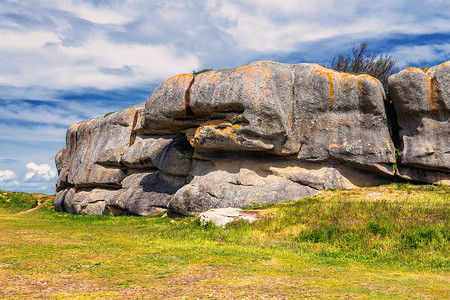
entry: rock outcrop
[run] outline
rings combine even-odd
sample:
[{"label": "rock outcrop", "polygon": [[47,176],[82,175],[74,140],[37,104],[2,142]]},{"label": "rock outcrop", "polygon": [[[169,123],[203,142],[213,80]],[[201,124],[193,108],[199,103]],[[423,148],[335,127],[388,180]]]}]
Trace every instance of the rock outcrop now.
[{"label": "rock outcrop", "polygon": [[[233,69],[211,71],[197,75],[183,74],[169,79],[156,88],[145,102],[105,116],[96,117],[71,126],[67,131],[66,145],[55,158],[59,174],[55,204],[58,210],[82,214],[128,214],[147,215],[156,214],[166,209],[178,214],[194,215],[212,208],[237,207],[294,200],[319,193],[322,189],[377,185],[394,180],[395,152],[386,115],[384,89],[379,81],[367,75],[354,75],[336,72],[314,64],[284,64],[264,61]],[[414,108],[412,94],[407,89],[415,86],[415,79],[401,72],[392,79],[394,103],[398,113],[404,147],[400,150],[399,176],[420,181],[444,183],[448,182],[449,167],[448,160],[448,113],[449,85],[447,64],[427,71],[435,79],[433,95],[439,95],[434,108]],[[434,159],[416,154],[427,145],[414,142],[416,138],[429,140]],[[417,129],[423,127],[423,138],[417,136]],[[441,132],[433,132],[433,125],[440,126]],[[402,121],[400,115],[404,112],[409,115]],[[419,125],[422,119],[427,119],[426,125]]]},{"label": "rock outcrop", "polygon": [[388,81],[392,100],[398,116],[397,120],[400,130],[401,147],[399,153],[398,172],[399,176],[407,180],[439,184],[450,184],[450,123],[449,119],[450,113],[450,61],[431,68],[426,72],[418,68],[408,68],[390,77]]}]

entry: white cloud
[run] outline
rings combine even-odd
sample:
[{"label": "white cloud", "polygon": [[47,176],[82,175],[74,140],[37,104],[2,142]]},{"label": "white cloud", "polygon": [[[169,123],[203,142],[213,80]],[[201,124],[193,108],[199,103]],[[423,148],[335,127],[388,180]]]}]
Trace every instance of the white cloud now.
[{"label": "white cloud", "polygon": [[0,182],[10,181],[16,178],[17,177],[15,173],[13,171],[9,170],[0,170]]},{"label": "white cloud", "polygon": [[94,23],[103,24],[114,24],[121,25],[126,23],[132,20],[132,15],[130,15],[128,11],[123,9],[122,5],[117,2],[111,2],[111,7],[102,7],[96,6],[88,2],[76,1],[68,1],[54,0],[49,2],[59,9],[73,13],[77,17]]},{"label": "white cloud", "polygon": [[305,0],[299,1],[289,0],[285,1],[259,0],[209,0],[207,8],[219,23],[222,30],[230,34],[237,42],[238,46],[244,49],[252,49],[263,53],[280,51],[284,52],[297,50],[301,43],[333,38],[337,39],[344,38],[348,43],[349,37],[355,40],[384,37],[397,33],[410,34],[424,34],[438,32],[446,32],[450,31],[450,25],[448,21],[450,5],[442,2],[425,3],[406,3],[402,1],[375,1],[371,2],[354,0],[334,1],[313,1]]},{"label": "white cloud", "polygon": [[64,142],[67,128],[63,127],[60,127],[52,125],[24,126],[19,126],[11,124],[0,123],[0,140],[8,141],[12,142],[21,141],[33,142],[31,141],[40,142]]},{"label": "white cloud", "polygon": [[0,189],[6,190],[13,189],[19,186],[20,184],[21,183],[17,180],[17,176],[16,173],[10,170],[0,170]]},{"label": "white cloud", "polygon": [[[48,124],[54,126],[67,127],[82,120],[90,118],[96,115],[104,114],[110,111],[107,105],[100,103],[95,103],[87,102],[81,103],[73,101],[59,101],[47,102],[35,101],[31,102],[17,101],[6,101],[0,105],[0,116],[2,116],[2,120],[5,126],[15,126],[15,124],[6,123],[9,121],[19,121],[20,127],[24,126],[26,122],[32,122],[44,124]],[[37,128],[34,127],[29,129],[35,130]],[[140,100],[136,99],[136,103]],[[90,109],[86,109],[87,105]]]},{"label": "white cloud", "polygon": [[55,188],[56,170],[52,169],[46,164],[39,165],[31,163],[26,166],[28,171],[25,176],[17,175],[13,170],[0,170],[0,190],[29,192],[27,193],[41,192],[51,194],[55,193]]},{"label": "white cloud", "polygon": [[49,166],[48,164],[44,164],[40,165],[33,163],[35,162],[31,162],[26,165],[26,169],[28,170],[25,176],[25,181],[27,181],[31,179],[36,179],[40,178],[42,179],[49,180],[56,177],[57,173],[57,171]]},{"label": "white cloud", "polygon": [[421,67],[428,66],[425,62],[434,61],[441,61],[443,62],[449,60],[450,54],[450,46],[449,42],[444,44],[432,45],[408,46],[401,46],[394,48],[391,52],[392,57],[398,61],[398,65],[402,67],[413,66],[417,66]]},{"label": "white cloud", "polygon": [[[0,21],[0,54],[2,58],[0,72],[0,85],[22,88],[37,87],[53,89],[95,88],[105,90],[141,86],[150,82],[161,81],[178,73],[189,72],[199,67],[200,61],[196,54],[188,47],[184,47],[178,43],[184,39],[183,33],[188,27],[179,26],[174,33],[173,24],[178,25],[181,19],[187,23],[188,19],[182,7],[172,6],[164,8],[160,5],[154,11],[139,1],[118,1],[108,5],[92,4],[86,1],[47,1],[20,3],[0,3],[0,10],[5,12],[0,17],[7,21]],[[145,35],[152,31],[160,35],[159,40]],[[167,10],[172,10],[176,14],[167,19]],[[128,25],[133,22],[140,25]],[[145,9],[139,8],[140,3]]]},{"label": "white cloud", "polygon": [[[100,89],[110,89],[130,87],[154,80],[160,79],[198,67],[199,61],[197,57],[188,51],[179,53],[175,47],[170,45],[137,45],[119,44],[112,42],[100,34],[87,39],[82,46],[65,45],[55,34],[45,34],[41,32],[7,32],[4,30],[0,32],[0,52],[2,56],[3,71],[0,72],[0,84],[20,87],[37,86],[58,89],[67,89],[93,87]],[[130,71],[124,76],[120,76],[119,72],[105,72],[104,69],[119,70],[124,68]],[[8,42],[9,40],[30,41],[30,45],[25,48],[21,41],[16,44]]]},{"label": "white cloud", "polygon": [[287,0],[283,1],[263,0],[229,0],[177,1],[173,0],[155,1],[134,0],[104,1],[47,0],[39,1],[6,1],[0,3],[0,49],[1,58],[0,85],[15,87],[21,89],[33,87],[50,90],[61,89],[94,88],[105,90],[140,86],[161,81],[175,74],[192,71],[201,67],[234,66],[258,56],[269,54],[288,53],[292,51],[311,52],[308,46],[315,42],[334,39],[341,44],[354,44],[362,40],[387,37],[397,34],[425,34],[450,31],[450,4],[444,1],[364,1],[354,0],[332,1]]}]

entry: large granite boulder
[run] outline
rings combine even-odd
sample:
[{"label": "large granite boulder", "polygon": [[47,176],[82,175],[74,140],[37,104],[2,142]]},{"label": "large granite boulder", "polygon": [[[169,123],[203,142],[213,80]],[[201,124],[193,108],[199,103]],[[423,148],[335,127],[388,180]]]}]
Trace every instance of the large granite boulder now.
[{"label": "large granite boulder", "polygon": [[[286,64],[264,61],[237,68],[206,72],[198,75],[182,74],[169,79],[156,88],[145,102],[109,115],[96,117],[73,125],[68,129],[65,147],[56,155],[56,162],[59,174],[55,204],[58,210],[82,214],[128,214],[147,215],[156,214],[166,209],[178,214],[195,215],[212,208],[229,207],[242,207],[293,200],[316,194],[326,188],[347,188],[376,185],[392,181],[395,175],[394,167],[396,162],[386,114],[384,89],[379,81],[367,75],[354,75],[336,72],[315,64]],[[401,170],[420,167],[423,171],[428,162],[402,160]],[[442,173],[449,178],[440,161],[433,169],[434,174]],[[448,118],[448,105],[444,104],[447,110],[433,121]],[[442,150],[449,146],[442,139],[438,145]],[[400,87],[396,93],[403,100]],[[399,116],[403,110],[396,104]],[[442,93],[440,84],[435,93]]]},{"label": "large granite boulder", "polygon": [[157,136],[137,136],[135,128],[145,105],[139,104],[108,115],[96,117],[89,120],[72,125],[67,131],[66,144],[58,153],[55,158],[56,164],[59,174],[56,187],[57,191],[55,202],[57,210],[80,214],[126,214],[149,215],[161,212],[167,208],[172,195],[184,185],[185,178],[190,168],[193,149],[188,142],[185,135]]},{"label": "large granite boulder", "polygon": [[143,131],[148,134],[173,133],[184,131],[192,146],[199,152],[224,151],[246,151],[261,152],[275,156],[297,156],[299,160],[312,161],[337,161],[358,164],[362,167],[393,175],[394,149],[386,123],[384,100],[384,91],[379,81],[367,75],[357,76],[333,71],[315,64],[300,64],[294,65],[271,62],[256,62],[244,67],[207,72],[196,76],[179,75],[161,84],[146,101]]},{"label": "large granite boulder", "polygon": [[450,123],[449,119],[450,113],[450,62],[446,62],[431,68],[426,72],[418,68],[409,68],[389,77],[388,81],[392,100],[397,113],[397,120],[400,130],[401,147],[399,152],[398,175],[404,179],[437,184],[450,184]]}]

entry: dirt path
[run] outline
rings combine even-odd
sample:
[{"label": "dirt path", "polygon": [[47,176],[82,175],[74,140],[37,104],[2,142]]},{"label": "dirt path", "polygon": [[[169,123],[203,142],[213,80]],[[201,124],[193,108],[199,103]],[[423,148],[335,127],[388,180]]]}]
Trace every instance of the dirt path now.
[{"label": "dirt path", "polygon": [[16,213],[17,214],[25,214],[33,211],[37,209],[43,204],[52,199],[54,199],[54,196],[47,196],[44,198],[38,199],[37,206],[28,210]]}]

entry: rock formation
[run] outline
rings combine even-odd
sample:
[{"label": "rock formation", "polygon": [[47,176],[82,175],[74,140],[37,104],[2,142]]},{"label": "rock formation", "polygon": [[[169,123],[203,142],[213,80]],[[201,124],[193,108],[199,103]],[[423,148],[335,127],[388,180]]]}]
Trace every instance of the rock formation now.
[{"label": "rock formation", "polygon": [[417,70],[405,70],[391,78],[392,96],[400,127],[401,146],[397,176],[395,150],[389,130],[384,91],[379,81],[367,75],[354,75],[336,72],[314,64],[285,64],[263,61],[238,68],[205,72],[198,75],[182,74],[169,79],[156,88],[145,102],[105,116],[100,116],[71,126],[67,131],[66,144],[55,157],[59,174],[55,204],[57,210],[83,214],[126,214],[149,215],[168,209],[173,214],[194,215],[212,208],[239,207],[293,200],[316,194],[326,188],[347,188],[376,185],[392,181],[395,176],[423,182],[449,184],[449,85],[450,63],[431,68],[426,74]]},{"label": "rock formation", "polygon": [[399,153],[398,174],[402,179],[439,184],[450,184],[450,124],[449,120],[450,112],[450,61],[431,68],[426,73],[418,68],[408,68],[388,78],[392,100],[398,116],[397,121],[400,128],[399,135],[402,143]]}]

